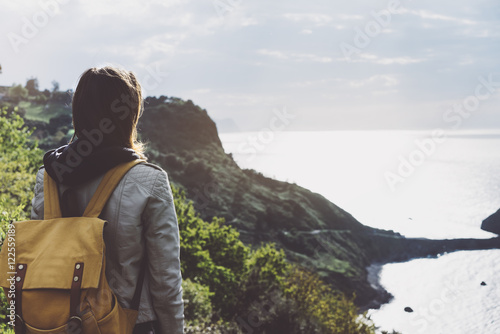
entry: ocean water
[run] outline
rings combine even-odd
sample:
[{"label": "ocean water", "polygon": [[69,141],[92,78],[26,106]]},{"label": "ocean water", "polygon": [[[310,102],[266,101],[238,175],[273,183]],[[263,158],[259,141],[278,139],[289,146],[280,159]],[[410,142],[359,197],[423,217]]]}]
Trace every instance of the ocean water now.
[{"label": "ocean water", "polygon": [[[500,250],[488,251],[460,251],[444,255],[436,259],[417,259],[404,263],[390,264],[384,265],[380,274],[380,282],[395,298],[388,304],[382,306],[380,310],[370,311],[371,317],[377,325],[384,329],[396,329],[403,333],[436,333],[440,334],[461,333],[496,334],[500,333]],[[414,312],[408,313],[404,311],[404,307],[411,307]],[[486,285],[480,285],[483,281]]]},{"label": "ocean water", "polygon": [[[252,168],[270,177],[298,184],[322,195],[350,213],[365,225],[396,231],[408,237],[421,237],[437,239],[452,238],[489,238],[495,235],[480,229],[481,221],[500,208],[500,131],[468,131],[439,133],[412,131],[265,132],[241,133],[225,133],[220,135],[224,148],[242,168]],[[446,254],[436,259],[418,259],[403,263],[384,265],[379,272],[380,283],[396,297],[379,310],[370,311],[372,318],[384,330],[394,329],[407,333],[500,333],[500,251],[466,251]],[[406,305],[414,309],[413,313],[403,312]],[[481,286],[483,280],[487,285]]]}]

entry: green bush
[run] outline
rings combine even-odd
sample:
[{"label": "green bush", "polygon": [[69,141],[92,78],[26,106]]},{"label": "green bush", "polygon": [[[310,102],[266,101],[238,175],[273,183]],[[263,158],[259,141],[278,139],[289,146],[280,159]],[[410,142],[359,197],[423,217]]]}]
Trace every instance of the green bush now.
[{"label": "green bush", "polygon": [[206,222],[197,215],[191,201],[187,201],[183,192],[173,187],[176,211],[179,224],[181,243],[181,268],[183,277],[188,278],[198,283],[209,287],[210,291],[214,293],[211,299],[215,310],[221,314],[226,319],[234,311],[232,306],[236,303],[239,287],[239,277],[245,273],[245,263],[250,249],[239,240],[239,234],[235,229],[223,224],[224,220],[220,218],[215,218],[210,222]]},{"label": "green bush", "polygon": [[262,244],[259,248],[252,252],[248,259],[246,264],[247,270],[246,284],[253,286],[259,286],[264,293],[266,289],[277,287],[283,288],[284,280],[290,270],[290,266],[286,260],[285,252],[282,249],[278,250],[273,243],[269,244]]},{"label": "green bush", "polygon": [[342,293],[334,290],[320,279],[318,275],[300,267],[295,267],[289,275],[286,283],[285,294],[287,298],[291,299],[298,310],[298,314],[307,329],[308,328],[307,332],[316,332],[332,334],[375,334],[375,327],[365,314],[359,316],[357,307],[353,303],[354,298],[348,298]]},{"label": "green bush", "polygon": [[[6,108],[3,108],[0,112],[0,243],[3,244],[9,224],[13,221],[22,220],[29,216],[31,198],[33,197],[33,188],[36,177],[36,171],[41,163],[42,151],[37,148],[37,143],[30,140],[29,137],[31,133],[24,125],[23,119],[17,114],[17,110],[7,115]],[[0,293],[0,301],[1,305],[0,314],[0,328],[4,333],[7,329],[6,322],[7,310],[7,300],[2,290]]]},{"label": "green bush", "polygon": [[208,287],[192,281],[189,279],[184,279],[182,283],[184,304],[184,312],[186,323],[192,326],[197,326],[209,324],[212,316],[212,305],[210,299],[214,293],[210,292]]},{"label": "green bush", "polygon": [[30,140],[31,131],[24,126],[24,120],[15,112],[7,116],[5,107],[0,113],[0,201],[2,205],[10,208],[22,205],[28,208],[32,195],[33,187],[36,176],[36,172],[41,164],[42,158],[42,151],[37,148],[37,143]]}]

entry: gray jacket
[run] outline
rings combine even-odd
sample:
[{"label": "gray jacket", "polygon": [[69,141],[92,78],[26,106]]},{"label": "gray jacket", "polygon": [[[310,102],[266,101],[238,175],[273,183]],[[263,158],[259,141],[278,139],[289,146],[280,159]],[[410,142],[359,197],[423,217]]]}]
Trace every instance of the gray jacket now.
[{"label": "gray jacket", "polygon": [[[142,259],[147,255],[147,266],[142,291],[137,323],[158,320],[161,329],[160,333],[183,333],[184,307],[182,297],[180,262],[180,248],[178,224],[173,201],[173,197],[166,172],[154,165],[148,163],[135,166],[127,172],[114,191],[99,217],[108,222],[104,230],[104,239],[106,247],[106,277],[121,306],[129,308],[138,279]],[[82,215],[103,176],[76,187],[76,204]],[[42,167],[37,174],[34,199],[33,197],[31,219],[43,219],[44,213],[43,182],[44,169]],[[59,194],[68,188],[59,184]]]}]

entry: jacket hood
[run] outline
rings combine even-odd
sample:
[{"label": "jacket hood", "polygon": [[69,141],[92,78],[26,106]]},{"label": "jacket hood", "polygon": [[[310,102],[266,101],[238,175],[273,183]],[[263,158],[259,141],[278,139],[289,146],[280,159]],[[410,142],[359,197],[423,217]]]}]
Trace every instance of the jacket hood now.
[{"label": "jacket hood", "polygon": [[70,186],[75,186],[86,182],[106,172],[119,164],[141,158],[133,149],[115,146],[94,146],[88,141],[78,139],[71,143],[49,151],[44,155],[43,162],[46,171],[56,182]]}]

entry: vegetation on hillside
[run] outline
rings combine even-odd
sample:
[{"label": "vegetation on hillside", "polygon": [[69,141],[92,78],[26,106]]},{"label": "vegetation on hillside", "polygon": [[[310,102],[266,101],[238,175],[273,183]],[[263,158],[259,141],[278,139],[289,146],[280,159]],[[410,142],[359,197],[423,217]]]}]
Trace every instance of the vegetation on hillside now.
[{"label": "vegetation on hillside", "polygon": [[[272,242],[253,247],[246,245],[241,241],[239,232],[233,227],[225,224],[224,219],[216,216],[209,221],[200,217],[193,202],[188,200],[184,191],[173,186],[181,239],[181,255],[184,295],[186,306],[186,333],[224,333],[374,333],[374,326],[365,315],[359,315],[353,299],[325,284],[318,275],[305,268],[287,261],[284,251],[279,249]],[[0,120],[0,178],[1,182],[0,203],[2,242],[5,237],[5,230],[10,222],[28,217],[36,171],[41,163],[42,151],[37,148],[37,143],[29,139],[31,133],[17,111],[12,108],[3,108]],[[4,293],[0,315],[5,327],[6,307]]]},{"label": "vegetation on hillside", "polygon": [[[37,148],[37,143],[29,139],[31,132],[24,125],[24,120],[14,111],[8,114],[6,108],[0,108],[0,239],[3,243],[8,229],[8,225],[11,221],[22,220],[29,217],[30,207],[31,200],[33,196],[33,189],[36,176],[36,172],[41,164],[42,154],[43,152]],[[0,296],[2,307],[0,310],[0,328],[3,332],[7,332],[5,328],[7,319],[7,300],[2,290]]]}]

